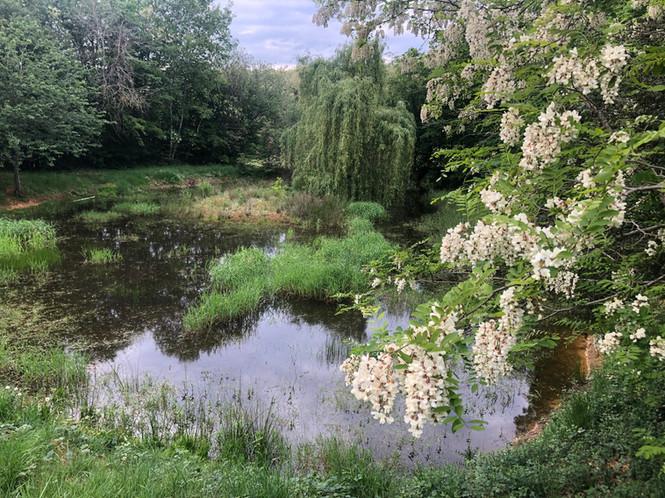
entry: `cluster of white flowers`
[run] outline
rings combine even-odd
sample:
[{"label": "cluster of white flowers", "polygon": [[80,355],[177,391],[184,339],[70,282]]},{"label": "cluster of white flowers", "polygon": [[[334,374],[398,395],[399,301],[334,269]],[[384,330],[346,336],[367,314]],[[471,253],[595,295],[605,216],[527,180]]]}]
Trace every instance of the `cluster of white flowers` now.
[{"label": "cluster of white flowers", "polygon": [[489,38],[491,31],[491,23],[477,7],[477,3],[472,0],[463,0],[459,8],[458,18],[464,20],[466,25],[465,34],[465,38],[468,45],[471,57],[475,59],[485,59],[490,57]]},{"label": "cluster of white flowers", "polygon": [[630,334],[629,338],[632,342],[636,342],[641,339],[644,339],[646,336],[646,331],[644,328],[640,327],[634,333]]},{"label": "cluster of white flowers", "polygon": [[620,130],[615,132],[611,135],[609,139],[610,143],[619,143],[623,144],[627,143],[630,139],[630,135],[626,132],[622,130]]},{"label": "cluster of white flowers", "polygon": [[655,240],[649,240],[647,244],[647,249],[646,247],[645,252],[648,256],[652,257],[656,255],[658,251],[659,245]]},{"label": "cluster of white flowers", "polygon": [[665,361],[665,337],[656,337],[650,341],[650,356],[657,358],[661,361]]},{"label": "cluster of white flowers", "polygon": [[514,94],[517,86],[513,79],[512,70],[505,64],[497,67],[493,70],[484,85],[482,90],[483,98],[489,109],[494,108],[496,104],[508,99]]},{"label": "cluster of white flowers", "polygon": [[579,275],[573,271],[565,270],[561,270],[553,277],[549,277],[546,281],[546,286],[548,290],[564,296],[569,299],[574,297],[577,283],[579,280]]},{"label": "cluster of white flowers", "polygon": [[[448,370],[443,352],[429,352],[418,346],[406,345],[399,350],[410,357],[410,363],[405,363],[401,358],[393,356],[399,348],[394,344],[388,344],[377,357],[366,355],[349,357],[340,368],[344,372],[346,383],[352,387],[351,392],[358,400],[370,403],[373,416],[381,423],[393,423],[392,413],[397,394],[401,392],[405,398],[405,413],[404,420],[409,426],[409,430],[414,437],[420,437],[426,421],[440,421],[442,416],[434,410],[448,404],[447,392],[445,383],[448,376]],[[403,368],[395,369],[396,364],[400,364]]]},{"label": "cluster of white flowers", "polygon": [[394,406],[394,402],[398,392],[398,382],[395,376],[394,361],[391,354],[384,352],[377,357],[366,355],[359,357],[350,357],[340,367],[345,374],[347,384],[351,386],[351,392],[358,400],[370,403],[373,416],[381,423],[392,423],[393,419],[391,415]]},{"label": "cluster of white flowers", "polygon": [[588,94],[599,87],[600,69],[596,61],[592,58],[583,59],[578,56],[577,48],[574,48],[570,51],[568,56],[558,56],[553,59],[553,65],[548,74],[549,84],[557,83],[566,86],[572,86],[584,94]]},{"label": "cluster of white flowers", "polygon": [[521,167],[529,171],[539,170],[556,160],[561,152],[561,146],[575,138],[576,134],[576,125],[582,119],[576,111],[566,111],[560,114],[556,112],[555,104],[551,103],[545,112],[541,113],[537,122],[530,124],[525,130],[522,148],[522,158],[520,162]]},{"label": "cluster of white flowers", "polygon": [[520,115],[518,108],[510,107],[502,116],[501,122],[500,135],[501,140],[506,144],[510,146],[515,146],[521,142],[521,133],[524,121]]},{"label": "cluster of white flowers", "polygon": [[594,179],[592,171],[588,168],[584,170],[577,176],[577,180],[584,189],[593,189],[596,185]]},{"label": "cluster of white flowers", "polygon": [[603,354],[609,354],[615,351],[620,345],[623,334],[621,332],[615,331],[606,334],[598,340],[597,345],[599,351]]},{"label": "cluster of white flowers", "polygon": [[648,297],[645,296],[641,294],[637,294],[639,295],[636,295],[634,300],[632,304],[631,305],[632,310],[636,313],[639,314],[642,308],[647,307],[649,306]]},{"label": "cluster of white flowers", "polygon": [[452,111],[455,107],[455,103],[461,93],[461,89],[458,85],[454,84],[450,79],[440,78],[433,78],[427,82],[427,88],[426,103],[435,103],[443,107],[448,106]]},{"label": "cluster of white flowers", "polygon": [[447,405],[448,401],[446,393],[445,381],[448,375],[447,368],[443,353],[428,352],[419,346],[408,345],[404,352],[411,357],[411,361],[403,371],[404,375],[403,381],[404,385],[403,392],[405,399],[405,413],[404,420],[409,426],[409,432],[415,437],[421,437],[425,422],[429,420],[440,421],[443,417],[435,412],[434,409]]},{"label": "cluster of white flowers", "polygon": [[515,334],[522,325],[525,312],[519,305],[515,295],[515,287],[510,287],[502,293],[499,300],[502,313],[500,320],[490,320],[480,324],[475,335],[473,350],[473,358],[474,368],[478,377],[491,384],[512,371],[512,366],[508,360],[508,354],[516,342]]},{"label": "cluster of white flowers", "polygon": [[626,305],[622,299],[616,297],[604,303],[603,310],[605,315],[610,316],[612,315],[624,307]]},{"label": "cluster of white flowers", "polygon": [[496,191],[489,188],[486,188],[480,191],[480,197],[482,202],[488,209],[494,213],[504,213],[509,204],[508,201],[501,192]]},{"label": "cluster of white flowers", "polygon": [[627,63],[629,56],[624,46],[605,45],[598,59],[592,57],[580,58],[578,54],[577,48],[573,48],[567,56],[558,56],[553,59],[553,64],[548,74],[549,84],[555,83],[567,86],[571,86],[585,95],[599,88],[605,104],[613,104],[617,96],[621,80],[620,73]]},{"label": "cluster of white flowers", "polygon": [[628,62],[629,56],[624,46],[622,45],[615,46],[611,45],[605,45],[601,51],[600,62],[607,70],[600,78],[600,86],[601,94],[605,103],[609,104],[613,104],[619,92],[619,87],[621,83],[621,72]]}]

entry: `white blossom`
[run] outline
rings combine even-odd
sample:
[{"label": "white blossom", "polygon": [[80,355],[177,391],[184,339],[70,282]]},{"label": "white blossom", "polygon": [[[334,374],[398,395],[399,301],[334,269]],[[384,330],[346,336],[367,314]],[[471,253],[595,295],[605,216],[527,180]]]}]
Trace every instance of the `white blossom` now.
[{"label": "white blossom", "polygon": [[622,333],[616,331],[605,334],[597,343],[599,351],[604,354],[609,354],[615,351],[619,347],[622,337]]},{"label": "white blossom", "polygon": [[506,144],[510,146],[515,146],[521,141],[521,132],[524,122],[519,113],[518,108],[510,107],[502,116],[501,122],[500,139]]},{"label": "white blossom", "polygon": [[650,355],[655,358],[659,359],[661,361],[665,361],[665,337],[656,337],[650,341]]}]

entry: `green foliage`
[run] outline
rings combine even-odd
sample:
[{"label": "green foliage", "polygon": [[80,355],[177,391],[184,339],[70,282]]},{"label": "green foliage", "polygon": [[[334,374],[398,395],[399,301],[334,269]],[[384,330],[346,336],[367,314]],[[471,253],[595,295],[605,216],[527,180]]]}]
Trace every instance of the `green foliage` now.
[{"label": "green foliage", "polygon": [[59,259],[59,254],[56,243],[56,233],[54,227],[49,223],[39,220],[13,220],[0,218],[0,282],[12,280],[20,271],[42,271]]},{"label": "green foliage", "polygon": [[15,174],[15,189],[17,194],[22,194],[18,170],[25,160],[42,161],[49,164],[64,154],[81,155],[99,133],[102,122],[88,100],[90,91],[85,82],[83,68],[72,52],[58,42],[52,34],[42,28],[36,21],[25,16],[16,15],[0,19],[0,100],[4,103],[0,110],[0,165],[13,167]]},{"label": "green foliage", "polygon": [[252,463],[264,467],[276,467],[289,458],[289,450],[285,441],[275,424],[275,419],[270,410],[263,412],[256,410],[250,412],[237,402],[227,408],[222,415],[221,427],[217,435],[219,454],[219,458],[237,463]]},{"label": "green foliage", "polygon": [[78,218],[85,223],[92,224],[104,224],[116,221],[122,218],[124,214],[114,211],[96,211],[93,210],[89,211],[85,211],[79,214]]},{"label": "green foliage", "polygon": [[131,216],[147,216],[157,214],[160,209],[159,205],[154,203],[143,201],[127,201],[118,204],[113,207],[113,211]]},{"label": "green foliage", "polygon": [[186,329],[194,330],[207,328],[219,322],[237,318],[257,310],[264,301],[275,295],[285,295],[321,299],[332,299],[340,293],[358,293],[366,291],[369,287],[364,269],[372,262],[386,256],[394,247],[376,231],[368,220],[356,218],[350,220],[346,237],[338,238],[321,237],[311,245],[288,242],[271,258],[257,248],[243,249],[210,266],[211,289],[201,297],[197,305],[188,309],[183,322]]},{"label": "green foliage", "polygon": [[346,213],[349,218],[362,218],[374,223],[385,220],[388,216],[384,207],[378,203],[372,202],[364,202],[361,201],[357,202],[353,202],[348,204],[345,210]]},{"label": "green foliage", "polygon": [[335,195],[345,199],[373,201],[389,206],[403,203],[412,167],[415,142],[415,120],[402,103],[387,108],[382,101],[380,77],[362,77],[363,71],[358,74],[348,68],[346,51],[330,62],[314,61],[301,68],[301,93],[304,97],[301,103],[301,118],[297,125],[285,133],[283,140],[283,159],[286,166],[293,170],[293,187],[320,195]]},{"label": "green foliage", "polygon": [[119,262],[123,259],[121,254],[108,248],[88,248],[83,251],[84,256],[87,263],[98,265],[110,264]]}]

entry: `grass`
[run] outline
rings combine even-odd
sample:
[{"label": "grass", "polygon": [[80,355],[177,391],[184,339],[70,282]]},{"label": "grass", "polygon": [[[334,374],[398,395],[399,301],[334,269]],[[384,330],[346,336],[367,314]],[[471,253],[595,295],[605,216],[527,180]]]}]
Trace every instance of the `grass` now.
[{"label": "grass", "polygon": [[163,209],[166,214],[181,216],[188,216],[209,221],[227,220],[236,221],[248,221],[265,220],[274,223],[287,223],[291,221],[284,209],[285,197],[284,193],[276,191],[272,188],[271,182],[264,180],[258,180],[250,182],[246,180],[238,180],[227,186],[222,191],[216,192],[204,183],[199,184],[198,189],[193,192],[185,191],[182,196],[166,204]]},{"label": "grass", "polygon": [[160,209],[159,205],[155,203],[144,201],[125,201],[114,206],[113,211],[130,216],[147,216],[157,214]]},{"label": "grass", "polygon": [[204,294],[196,305],[188,310],[184,318],[184,327],[189,330],[206,329],[219,322],[227,321],[255,311],[260,307],[262,302],[274,296],[283,295],[329,300],[342,293],[357,293],[365,291],[369,286],[367,277],[363,270],[365,266],[389,253],[394,248],[373,227],[372,222],[359,218],[352,218],[349,223],[346,236],[342,238],[320,237],[311,245],[286,243],[272,259],[257,248],[244,248],[211,266],[211,289]]},{"label": "grass", "polygon": [[78,215],[78,219],[79,219],[85,223],[92,224],[104,224],[113,222],[123,218],[123,214],[119,212],[113,211],[102,211],[90,210],[82,212]]},{"label": "grass", "polygon": [[385,220],[388,216],[386,210],[382,205],[375,202],[362,202],[353,202],[349,203],[345,210],[347,217],[352,218],[356,217],[368,220],[374,223]]},{"label": "grass", "polygon": [[[240,167],[228,165],[172,165],[168,166],[151,166],[121,169],[98,169],[26,171],[22,175],[27,197],[62,197],[77,198],[95,195],[101,195],[107,197],[129,195],[151,187],[187,186],[187,182],[222,180],[252,173]],[[5,186],[12,185],[12,174],[7,171],[0,171],[0,204],[10,201],[12,197],[7,195]]]},{"label": "grass", "polygon": [[37,272],[42,271],[59,259],[59,253],[57,249],[57,239],[55,229],[51,224],[40,220],[13,220],[0,218],[0,283],[10,281],[16,278],[20,272],[27,271]]},{"label": "grass", "polygon": [[119,262],[123,259],[121,254],[108,248],[88,248],[83,251],[86,263],[98,265],[111,264]]},{"label": "grass", "polygon": [[[635,456],[646,434],[664,434],[665,372],[658,360],[641,362],[639,376],[632,366],[609,358],[584,390],[571,393],[538,438],[498,452],[471,456],[462,464],[408,471],[376,460],[364,449],[334,438],[289,448],[270,409],[243,406],[236,395],[235,401],[219,402],[176,391],[167,385],[113,377],[116,403],[96,406],[86,379],[85,362],[78,356],[64,353],[54,344],[53,325],[33,307],[13,307],[0,303],[0,495],[31,497],[138,497],[173,496],[181,497],[352,498],[534,497],[547,496],[628,497],[665,495],[665,474],[661,473],[662,459],[646,460]],[[253,274],[247,267],[239,267],[220,276],[225,282],[236,283]],[[71,412],[79,393],[88,392],[89,405],[82,407],[80,419],[72,419]],[[246,262],[257,262],[257,255],[247,255]]]}]

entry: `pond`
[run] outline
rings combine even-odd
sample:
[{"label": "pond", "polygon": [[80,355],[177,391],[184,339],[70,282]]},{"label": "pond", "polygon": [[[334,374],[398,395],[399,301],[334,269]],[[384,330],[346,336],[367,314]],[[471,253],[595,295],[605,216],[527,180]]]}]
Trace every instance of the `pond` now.
[{"label": "pond", "polygon": [[[335,305],[299,300],[281,300],[268,304],[251,317],[203,333],[189,334],[182,331],[181,318],[188,305],[197,299],[207,283],[206,262],[242,247],[253,246],[272,252],[287,237],[283,228],[241,229],[237,227],[152,218],[145,218],[93,228],[69,219],[56,221],[63,259],[45,275],[23,280],[20,299],[40,305],[53,320],[73,316],[66,333],[67,343],[88,353],[93,381],[110,373],[124,379],[150,378],[167,382],[193,396],[224,399],[239,395],[261,406],[271,406],[288,440],[297,444],[333,435],[358,442],[379,458],[397,457],[403,465],[434,464],[461,460],[471,452],[488,451],[506,446],[546,410],[577,373],[576,353],[563,350],[549,358],[541,371],[516,374],[497,386],[464,393],[470,418],[481,418],[489,423],[485,431],[465,430],[452,434],[447,426],[427,426],[421,439],[413,440],[399,416],[392,426],[381,425],[372,418],[367,407],[355,401],[344,385],[339,366],[348,353],[348,340],[366,341],[376,324],[356,314],[337,314]],[[122,254],[122,261],[109,265],[85,264],[84,249],[92,247],[109,247]],[[388,309],[387,318],[391,325],[407,325],[408,313]]]}]

